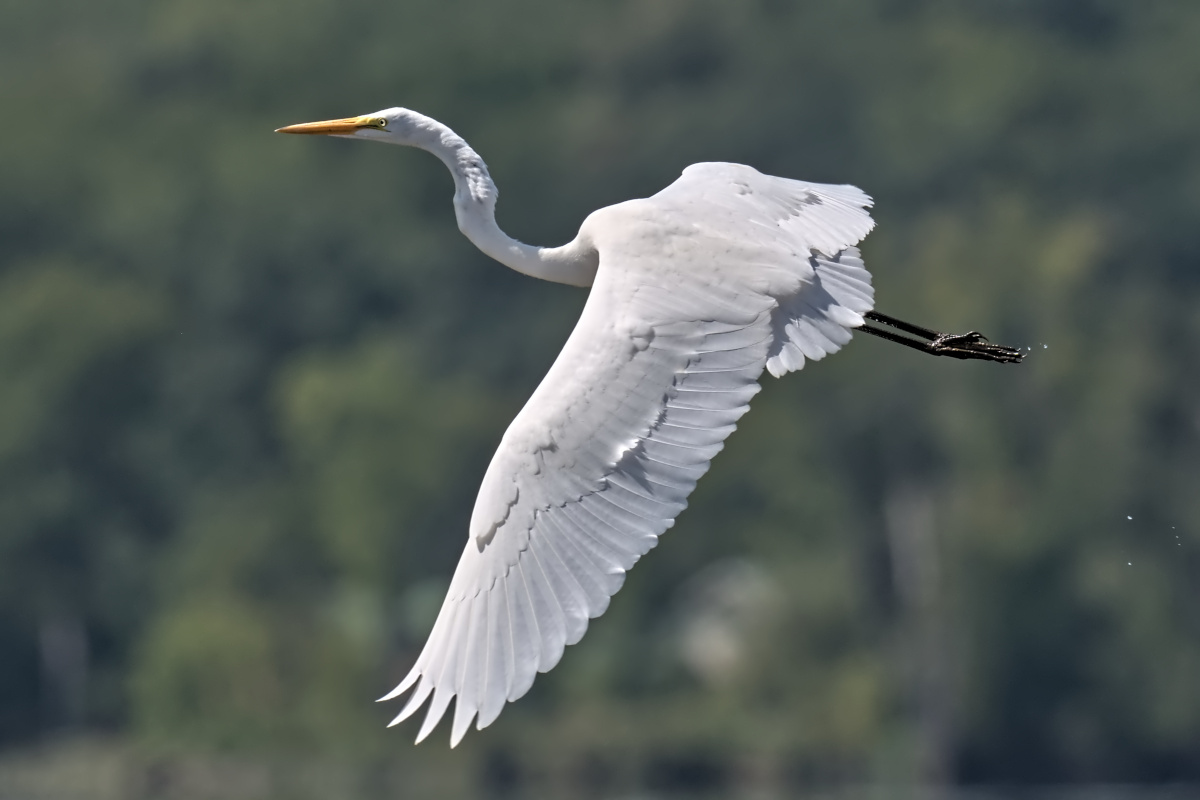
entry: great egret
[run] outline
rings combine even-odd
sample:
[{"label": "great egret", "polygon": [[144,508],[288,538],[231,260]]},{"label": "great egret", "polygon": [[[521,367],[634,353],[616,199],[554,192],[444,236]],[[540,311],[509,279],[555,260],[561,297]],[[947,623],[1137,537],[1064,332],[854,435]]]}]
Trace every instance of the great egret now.
[{"label": "great egret", "polygon": [[[552,368],[508,429],[486,472],[470,521],[468,541],[428,641],[407,677],[383,701],[415,689],[392,726],[413,714],[433,695],[416,742],[425,739],[457,696],[450,745],[458,744],[475,716],[479,730],[495,721],[504,704],[527,693],[537,672],[549,671],[621,587],[626,573],[672,523],[755,394],[763,368],[777,377],[842,348],[856,329],[936,355],[1016,363],[1022,357],[1018,350],[989,344],[978,332],[950,336],[874,313],[872,282],[855,245],[873,228],[870,197],[854,186],[815,184],[764,175],[749,166],[706,162],[687,167],[679,179],[652,197],[620,203],[589,214],[574,241],[557,248],[530,247],[503,234],[494,219],[497,190],[481,157],[447,126],[409,109],[392,108],[363,116],[288,126],[281,133],[331,135],[413,146],[433,153],[449,168],[455,183],[454,206],[459,228],[481,251],[514,270],[538,278],[592,289],[580,318]],[[865,326],[869,319],[893,330]]]}]

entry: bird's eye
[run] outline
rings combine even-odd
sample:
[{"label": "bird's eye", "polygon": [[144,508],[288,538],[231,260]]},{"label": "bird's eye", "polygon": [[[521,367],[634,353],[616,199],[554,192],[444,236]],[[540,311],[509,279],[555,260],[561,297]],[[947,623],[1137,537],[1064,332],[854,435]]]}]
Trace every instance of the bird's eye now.
[{"label": "bird's eye", "polygon": [[385,118],[380,117],[373,120],[372,125],[376,127],[381,129],[385,129],[389,120]]}]

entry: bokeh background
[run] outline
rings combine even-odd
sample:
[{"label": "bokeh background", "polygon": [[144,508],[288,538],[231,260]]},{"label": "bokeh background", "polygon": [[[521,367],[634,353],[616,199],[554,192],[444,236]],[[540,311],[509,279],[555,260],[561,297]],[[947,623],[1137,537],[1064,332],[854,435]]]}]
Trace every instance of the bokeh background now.
[{"label": "bokeh background", "polygon": [[[30,797],[375,797],[725,792],[784,796],[857,787],[1187,786],[1200,778],[1200,5],[1188,0],[739,0],[475,0],[9,0],[0,10],[0,795]],[[404,674],[425,639],[463,542],[475,490],[501,432],[550,364],[586,298],[582,290],[534,282],[491,263],[456,232],[445,168],[427,154],[353,142],[272,135],[280,124],[363,113],[397,104],[452,125],[487,159],[502,193],[499,222],[525,242],[562,244],[592,208],[657,191],[695,160],[740,160],[768,173],[862,186],[875,197],[878,228],[863,246],[884,312],[1032,349],[1019,368],[930,358],[861,335],[838,356],[767,385],[683,515],[577,647],[494,725],[449,752],[443,731],[414,748],[415,724],[384,730],[396,707],[372,704]]]}]

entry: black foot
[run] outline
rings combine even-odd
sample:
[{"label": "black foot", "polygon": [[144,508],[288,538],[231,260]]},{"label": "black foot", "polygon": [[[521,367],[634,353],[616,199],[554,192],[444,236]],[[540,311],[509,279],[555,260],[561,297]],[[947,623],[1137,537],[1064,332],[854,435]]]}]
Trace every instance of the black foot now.
[{"label": "black foot", "polygon": [[927,343],[928,352],[963,359],[981,359],[1007,363],[1021,362],[1025,354],[1013,348],[990,344],[987,339],[978,332],[973,331],[966,334],[941,334],[932,341]]},{"label": "black foot", "polygon": [[919,327],[873,311],[863,315],[867,320],[880,323],[919,338],[901,336],[888,330],[865,326],[859,329],[870,334],[931,354],[962,359],[977,359],[1005,363],[1020,363],[1026,354],[1014,348],[990,344],[986,338],[976,331],[963,334],[946,334]]}]

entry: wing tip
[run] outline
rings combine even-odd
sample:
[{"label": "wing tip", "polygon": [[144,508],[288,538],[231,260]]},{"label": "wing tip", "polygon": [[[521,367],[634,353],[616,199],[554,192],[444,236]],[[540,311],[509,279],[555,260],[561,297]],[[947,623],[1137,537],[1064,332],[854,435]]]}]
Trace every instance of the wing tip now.
[{"label": "wing tip", "polygon": [[455,748],[461,742],[477,715],[478,710],[467,706],[463,703],[463,699],[460,695],[456,700],[456,706],[450,738],[450,748]]},{"label": "wing tip", "polygon": [[440,686],[438,691],[434,692],[434,696],[414,743],[419,744],[430,735],[444,716],[450,702],[455,696],[455,692],[448,690],[442,690]]},{"label": "wing tip", "polygon": [[422,680],[399,713],[388,725],[389,728],[399,724],[413,715],[421,707],[432,692],[434,687],[428,680]]},{"label": "wing tip", "polygon": [[386,702],[397,698],[413,686],[421,676],[420,671],[414,667],[404,679],[392,690],[378,699],[374,702]]}]

